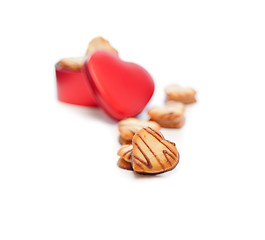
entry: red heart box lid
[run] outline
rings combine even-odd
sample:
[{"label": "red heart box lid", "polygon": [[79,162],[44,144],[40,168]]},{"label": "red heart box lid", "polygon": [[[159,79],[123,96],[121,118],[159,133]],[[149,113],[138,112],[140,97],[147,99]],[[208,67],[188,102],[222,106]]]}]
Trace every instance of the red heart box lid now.
[{"label": "red heart box lid", "polygon": [[96,51],[85,62],[85,71],[98,105],[111,117],[117,120],[136,116],[142,111],[153,95],[154,89],[154,81],[148,72],[143,68],[137,64],[123,61],[116,55],[106,51]]}]

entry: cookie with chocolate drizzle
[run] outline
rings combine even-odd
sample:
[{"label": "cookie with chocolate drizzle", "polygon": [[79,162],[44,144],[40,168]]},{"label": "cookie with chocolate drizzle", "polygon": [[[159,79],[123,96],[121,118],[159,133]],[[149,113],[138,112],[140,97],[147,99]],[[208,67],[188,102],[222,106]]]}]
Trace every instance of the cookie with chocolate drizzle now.
[{"label": "cookie with chocolate drizzle", "polygon": [[196,101],[196,91],[192,88],[188,88],[182,87],[178,85],[170,85],[165,88],[167,99],[168,100],[170,100],[182,102],[182,103],[187,104],[195,103]]},{"label": "cookie with chocolate drizzle", "polygon": [[129,162],[133,161],[131,160],[132,156],[132,148],[133,148],[131,144],[129,145],[122,145],[117,154],[117,155],[125,160],[125,161]]},{"label": "cookie with chocolate drizzle", "polygon": [[184,124],[185,120],[184,113],[185,107],[183,103],[179,102],[172,101],[168,101],[165,106],[159,107],[154,107],[149,110],[148,113],[150,120],[157,122],[161,127],[168,128],[181,128]]},{"label": "cookie with chocolate drizzle", "polygon": [[143,128],[134,135],[132,142],[133,147],[132,156],[132,166],[134,171],[141,174],[157,174],[166,172],[171,170],[175,168],[179,161],[179,153],[174,143],[167,140],[165,140],[164,136],[160,132],[155,130],[150,127]]},{"label": "cookie with chocolate drizzle", "polygon": [[132,166],[131,162],[132,160],[132,145],[122,145],[117,154],[120,157],[117,164],[120,168],[128,170],[132,170]]}]

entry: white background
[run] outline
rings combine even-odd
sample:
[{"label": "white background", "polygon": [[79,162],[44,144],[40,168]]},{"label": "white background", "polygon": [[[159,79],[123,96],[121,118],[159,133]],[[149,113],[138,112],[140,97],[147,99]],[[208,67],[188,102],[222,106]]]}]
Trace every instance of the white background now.
[{"label": "white background", "polygon": [[[127,1],[26,1],[1,1],[0,6],[0,107],[1,117],[0,124],[0,240],[15,239],[79,239],[221,239],[265,239],[265,176],[264,131],[265,29],[265,1],[224,0],[220,1]],[[180,130],[162,130],[165,137],[176,143],[181,156],[179,165],[171,172],[157,176],[145,177],[118,168],[116,153],[119,147],[117,124],[99,110],[69,105],[57,102],[54,65],[60,58],[83,55],[89,41],[95,36],[103,36],[117,48],[124,60],[135,62],[145,67],[152,75],[156,84],[156,91],[148,107],[164,104],[164,87],[171,82],[193,87],[198,91],[198,102],[186,108],[186,125]]]}]

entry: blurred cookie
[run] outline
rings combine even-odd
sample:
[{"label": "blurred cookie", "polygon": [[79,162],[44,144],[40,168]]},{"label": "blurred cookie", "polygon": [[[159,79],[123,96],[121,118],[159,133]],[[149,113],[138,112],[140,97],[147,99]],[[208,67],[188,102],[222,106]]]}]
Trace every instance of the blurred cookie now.
[{"label": "blurred cookie", "polygon": [[185,107],[183,103],[180,102],[168,101],[165,106],[159,107],[154,107],[149,110],[148,113],[150,120],[157,122],[161,127],[168,128],[181,128],[184,124],[185,120],[184,115]]},{"label": "blurred cookie", "polygon": [[80,71],[82,68],[85,61],[87,57],[87,55],[91,55],[94,52],[98,50],[104,50],[112,52],[118,55],[118,54],[117,50],[110,45],[109,41],[101,37],[96,37],[89,42],[89,45],[87,50],[85,56],[80,57],[76,57],[64,58],[60,60],[57,64],[59,66],[63,68],[72,70],[76,71]]},{"label": "blurred cookie", "polygon": [[120,157],[117,164],[120,168],[128,170],[132,170],[131,157],[132,159],[132,145],[123,145],[116,154]]},{"label": "blurred cookie", "polygon": [[64,58],[60,60],[57,64],[58,65],[62,68],[68,69],[72,70],[77,71],[81,70],[85,60],[85,57],[73,57],[69,58]]},{"label": "blurred cookie", "polygon": [[86,55],[89,55],[98,50],[104,50],[109,51],[117,55],[118,55],[118,51],[110,45],[109,41],[101,37],[97,37],[93,39],[89,42],[88,48],[86,52]]},{"label": "blurred cookie", "polygon": [[155,119],[157,120],[151,119],[151,120],[159,122],[160,125],[161,123],[161,127],[166,128],[180,128],[184,126],[185,122],[185,117],[180,118],[182,119],[168,120],[159,120]]},{"label": "blurred cookie", "polygon": [[120,143],[123,144],[130,144],[134,135],[136,132],[144,127],[148,127],[149,126],[156,130],[160,130],[160,127],[158,123],[151,121],[142,121],[138,119],[134,118],[127,118],[129,119],[122,120],[118,123],[118,127],[120,134]]},{"label": "blurred cookie", "polygon": [[131,144],[132,142],[131,138],[130,140],[123,139],[120,135],[119,138],[119,143],[122,145],[124,145]]},{"label": "blurred cookie", "polygon": [[196,94],[196,91],[192,88],[184,88],[178,85],[170,85],[165,88],[165,89],[167,100],[172,100],[181,102],[185,104],[188,104],[196,102],[196,97],[195,99]]},{"label": "blurred cookie", "polygon": [[117,154],[119,157],[124,159],[125,161],[130,162],[131,162],[132,154],[132,148],[133,148],[131,144],[129,145],[125,145],[121,146]]},{"label": "blurred cookie", "polygon": [[117,163],[118,167],[122,168],[123,169],[130,170],[134,170],[132,168],[132,164],[131,163],[126,161],[122,158],[119,158],[119,159]]},{"label": "blurred cookie", "polygon": [[171,142],[166,140],[160,132],[148,127],[143,128],[134,135],[132,143],[133,147],[132,160],[132,166],[134,171],[141,174],[157,174],[169,171],[175,168],[179,161],[179,154],[175,144]]}]

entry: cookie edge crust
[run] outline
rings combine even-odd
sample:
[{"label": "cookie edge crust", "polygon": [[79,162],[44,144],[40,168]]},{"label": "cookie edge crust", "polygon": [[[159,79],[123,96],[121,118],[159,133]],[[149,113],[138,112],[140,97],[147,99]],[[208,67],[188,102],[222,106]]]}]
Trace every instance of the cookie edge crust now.
[{"label": "cookie edge crust", "polygon": [[117,166],[120,168],[125,170],[129,170],[133,171],[132,163],[128,162],[122,158],[119,158],[117,162]]},{"label": "cookie edge crust", "polygon": [[[160,131],[158,132],[150,127],[146,127],[149,128],[150,128],[155,132],[160,135],[161,135],[162,139],[174,145],[174,146],[176,150],[176,160],[174,165],[170,168],[165,169],[160,171],[152,171],[148,172],[135,170],[135,167],[133,166],[137,165],[134,159],[135,158],[132,150],[132,167],[134,172],[138,174],[147,175],[154,175],[161,174],[165,172],[171,171],[172,170],[177,166],[179,162],[180,156],[178,149],[176,147],[175,143],[172,142],[168,140],[166,140]],[[138,136],[136,133],[132,140],[133,147],[135,144],[135,137]],[[144,127],[143,129],[145,129]]]}]

